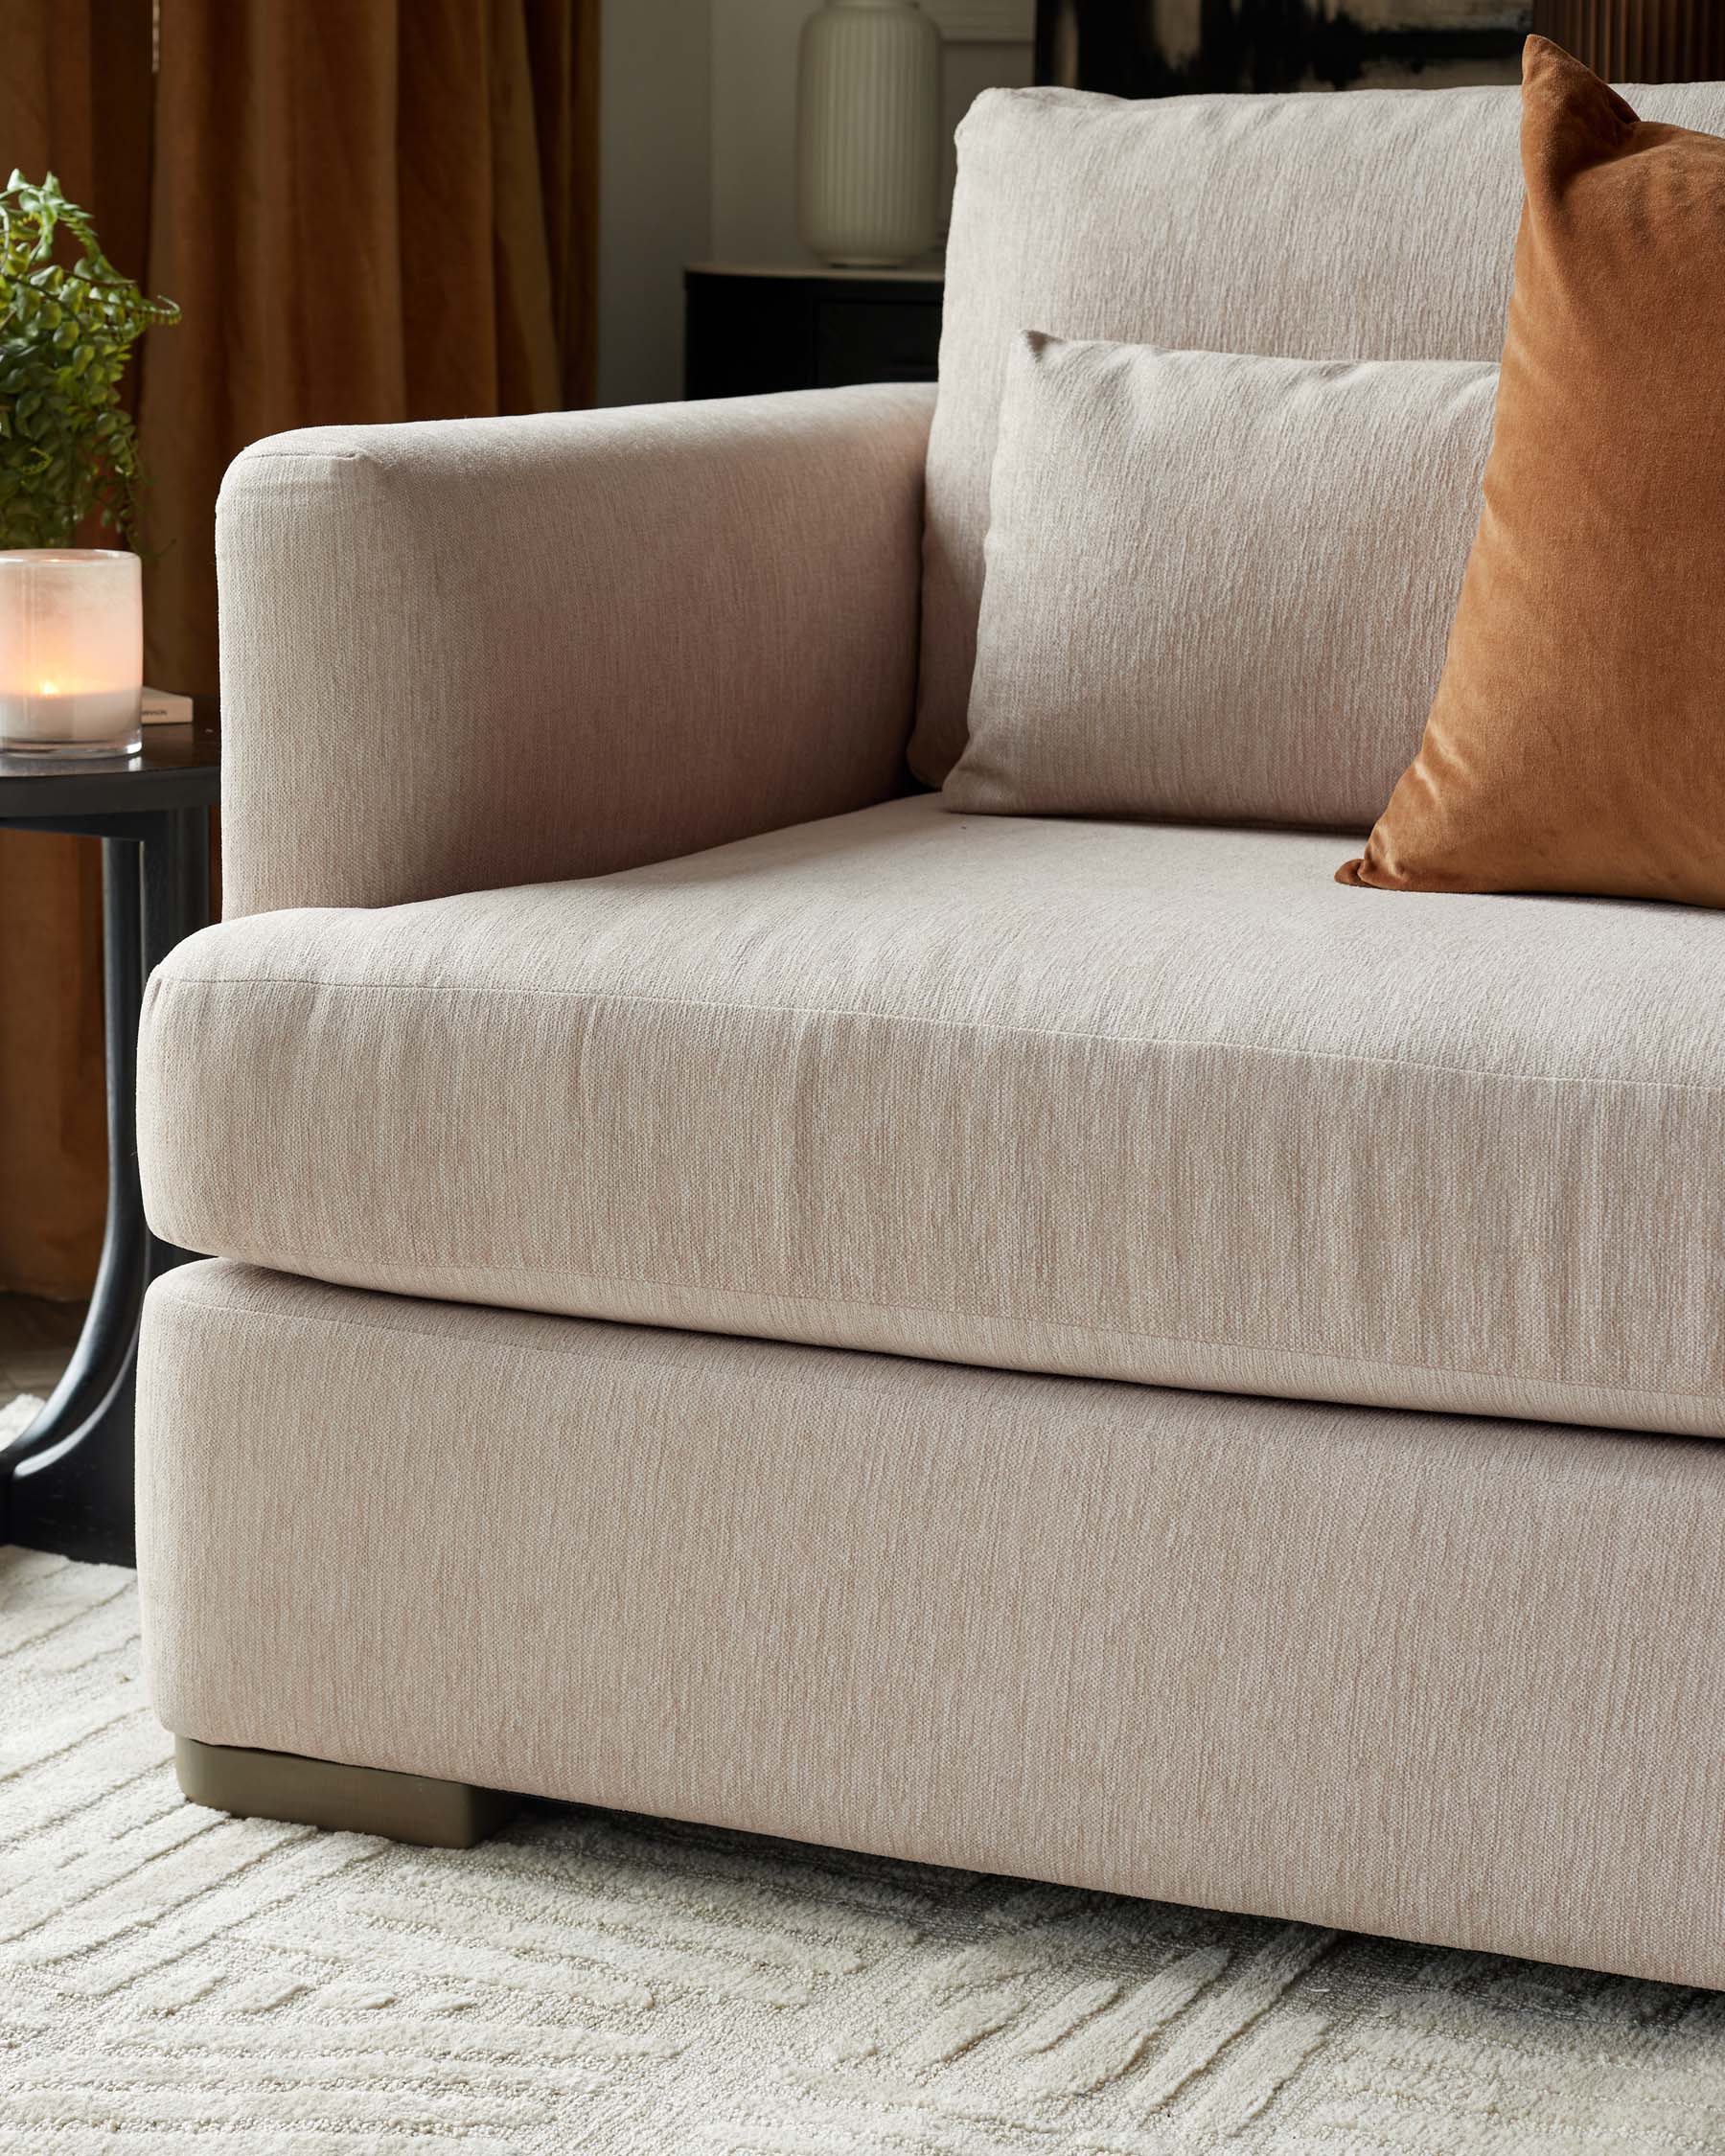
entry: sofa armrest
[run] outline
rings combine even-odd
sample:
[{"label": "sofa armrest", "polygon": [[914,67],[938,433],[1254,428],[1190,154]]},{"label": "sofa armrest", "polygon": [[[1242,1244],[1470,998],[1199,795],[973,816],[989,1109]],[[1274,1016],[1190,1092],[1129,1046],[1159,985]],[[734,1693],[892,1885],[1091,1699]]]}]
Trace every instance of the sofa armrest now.
[{"label": "sofa armrest", "polygon": [[228,916],[291,906],[385,905],[499,885],[599,874],[873,803],[899,789],[912,707],[919,610],[922,469],[933,391],[920,386],[877,386],[569,414],[307,430],[260,441],[229,469],[218,510],[224,742],[223,875]]}]

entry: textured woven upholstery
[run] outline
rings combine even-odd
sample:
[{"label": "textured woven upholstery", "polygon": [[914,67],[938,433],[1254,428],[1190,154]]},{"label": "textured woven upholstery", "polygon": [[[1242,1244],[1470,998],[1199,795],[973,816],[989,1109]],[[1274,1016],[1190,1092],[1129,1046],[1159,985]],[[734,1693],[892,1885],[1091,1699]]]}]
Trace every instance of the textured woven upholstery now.
[{"label": "textured woven upholstery", "polygon": [[[150,982],[141,1053],[140,1155],[156,1231],[217,1255],[150,1290],[139,1384],[141,1536],[150,1686],[183,1734],[1690,1982],[1721,1984],[1724,1431],[1725,917],[1632,903],[1364,894],[1336,886],[1334,834],[968,815],[897,793],[921,651],[921,770],[938,779],[962,747],[1000,381],[1017,332],[1322,357],[1496,358],[1517,201],[1512,95],[1468,91],[1126,105],[1045,92],[986,98],[965,127],[939,395],[896,388],[282,439],[242,459],[221,506],[227,921],[178,949]],[[1725,87],[1635,94],[1649,114],[1725,129]]]},{"label": "textured woven upholstery", "polygon": [[[922,662],[912,762],[923,778],[939,784],[964,745],[998,412],[1012,340],[1020,332],[1302,358],[1499,359],[1521,196],[1518,91],[1491,88],[1155,99],[1140,103],[1055,89],[985,92],[959,127],[957,186],[948,246],[938,402],[929,445]],[[1725,84],[1637,88],[1627,94],[1644,117],[1725,134]]]},{"label": "textured woven upholstery", "polygon": [[1725,1081],[1725,923],[1714,915],[1574,902],[1361,897],[1333,883],[1333,836],[955,816],[926,795],[613,877],[383,909],[280,913],[220,926],[182,945],[152,980],[144,1036],[141,1143],[155,1227],[184,1246],[367,1288],[1153,1382],[1725,1434],[1725,1336],[1716,1256],[1725,1158],[1714,1139]]},{"label": "textured woven upholstery", "polygon": [[142,1388],[149,1444],[140,1483],[148,1670],[158,1708],[180,1732],[999,1870],[1714,1984],[1725,1984],[1717,1762],[1725,1748],[1725,1450],[1688,1442],[1095,1384],[367,1296],[220,1264],[175,1273],[152,1289]]},{"label": "textured woven upholstery", "polygon": [[1480,513],[1480,483],[1492,435],[1497,369],[1478,362],[1316,362],[1053,340],[1025,334],[1010,373],[992,486],[988,564],[965,755],[945,783],[949,806],[993,813],[1146,814],[1368,829],[1415,749],[1444,661],[1449,627]]},{"label": "textured woven upholstery", "polygon": [[218,509],[224,748],[223,903],[228,915],[289,906],[381,904],[628,865],[881,799],[900,786],[916,667],[922,464],[932,396],[925,387],[884,386],[531,418],[305,430],[254,444],[228,471]]}]

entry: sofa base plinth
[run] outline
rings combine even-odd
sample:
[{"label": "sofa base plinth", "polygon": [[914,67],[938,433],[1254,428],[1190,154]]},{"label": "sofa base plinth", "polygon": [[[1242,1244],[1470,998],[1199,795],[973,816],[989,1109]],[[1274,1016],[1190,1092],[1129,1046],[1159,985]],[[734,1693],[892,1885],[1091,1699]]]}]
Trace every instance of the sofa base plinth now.
[{"label": "sofa base plinth", "polygon": [[310,1755],[214,1802],[400,1832],[393,1819],[289,1809],[282,1771],[342,1775],[317,1759],[409,1760],[426,1775],[487,1779],[543,1799],[1165,1901],[1725,1990],[1725,1443],[1051,1377],[363,1293],[220,1261],[177,1266],[151,1285],[142,1336],[139,1532],[150,1696],[168,1727]]},{"label": "sofa base plinth", "polygon": [[212,1745],[179,1735],[175,1740],[176,1770],[183,1794],[192,1801],[242,1817],[263,1817],[321,1827],[371,1834],[420,1846],[471,1848],[505,1823],[519,1807],[519,1797],[470,1784],[256,1749]]}]

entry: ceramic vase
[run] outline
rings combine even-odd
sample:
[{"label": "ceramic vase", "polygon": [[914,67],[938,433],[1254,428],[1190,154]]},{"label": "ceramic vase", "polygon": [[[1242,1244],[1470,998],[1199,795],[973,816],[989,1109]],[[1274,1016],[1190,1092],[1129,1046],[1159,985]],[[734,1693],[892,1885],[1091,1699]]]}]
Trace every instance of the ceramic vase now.
[{"label": "ceramic vase", "polygon": [[818,257],[838,266],[891,266],[931,251],[937,238],[939,150],[940,39],[937,28],[912,0],[829,0],[803,27],[799,56],[798,110],[798,209],[802,242]]}]

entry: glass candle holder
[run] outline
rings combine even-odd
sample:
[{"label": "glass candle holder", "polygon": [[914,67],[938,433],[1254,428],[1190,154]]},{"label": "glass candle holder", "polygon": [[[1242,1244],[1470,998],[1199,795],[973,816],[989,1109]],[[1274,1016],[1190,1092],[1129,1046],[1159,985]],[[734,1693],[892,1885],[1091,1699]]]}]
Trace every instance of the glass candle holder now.
[{"label": "glass candle holder", "polygon": [[0,748],[15,753],[65,756],[112,756],[134,753],[141,745],[142,632],[141,562],[134,553],[109,550],[42,549],[0,552]]}]

